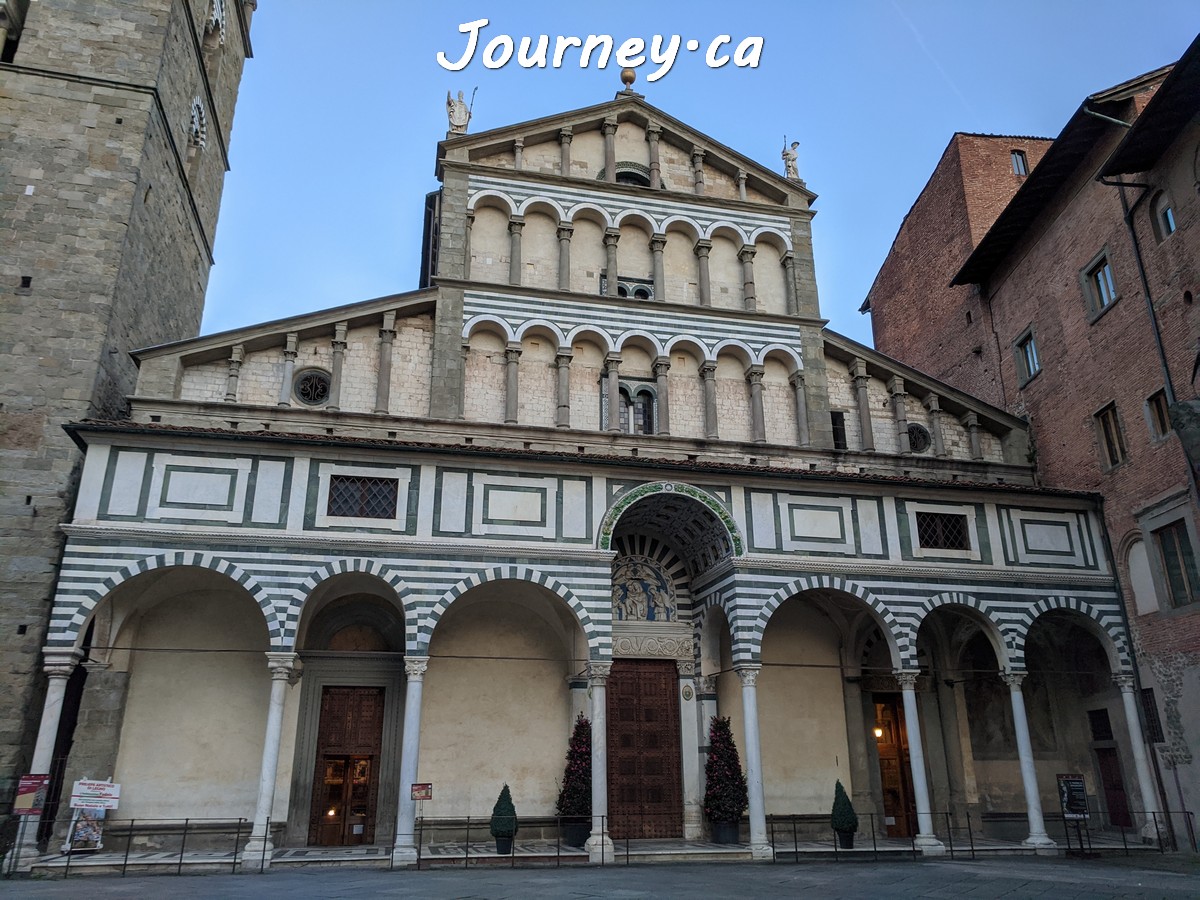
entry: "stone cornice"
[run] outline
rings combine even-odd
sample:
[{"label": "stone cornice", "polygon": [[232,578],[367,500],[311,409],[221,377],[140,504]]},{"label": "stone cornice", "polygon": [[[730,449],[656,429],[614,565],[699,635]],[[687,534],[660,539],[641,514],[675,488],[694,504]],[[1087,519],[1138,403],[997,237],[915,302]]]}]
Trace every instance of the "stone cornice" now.
[{"label": "stone cornice", "polygon": [[[81,524],[62,524],[59,529],[69,537],[97,540],[136,540],[163,544],[167,546],[196,545],[206,547],[247,546],[281,548],[317,548],[344,556],[361,555],[360,551],[423,553],[459,553],[510,558],[515,554],[553,559],[564,559],[610,565],[616,554],[586,546],[574,546],[557,543],[506,542],[502,543],[477,541],[466,538],[435,540],[377,535],[368,536],[354,532],[293,532],[240,529],[190,529],[185,531],[176,526],[152,527],[106,523],[101,525]],[[337,551],[344,545],[346,552]]]}]

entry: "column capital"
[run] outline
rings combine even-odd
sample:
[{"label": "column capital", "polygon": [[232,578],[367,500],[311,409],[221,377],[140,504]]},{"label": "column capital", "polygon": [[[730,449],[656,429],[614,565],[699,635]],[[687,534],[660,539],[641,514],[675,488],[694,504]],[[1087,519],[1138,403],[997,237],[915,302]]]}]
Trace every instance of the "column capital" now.
[{"label": "column capital", "polygon": [[335,347],[340,343],[344,349],[347,337],[348,327],[348,322],[343,321],[335,324],[334,331],[334,336],[333,340]]},{"label": "column capital", "polygon": [[418,681],[422,681],[427,669],[430,658],[427,656],[406,656],[404,660],[405,674],[409,680]]},{"label": "column capital", "polygon": [[709,675],[705,676],[703,675],[696,678],[697,690],[698,694],[705,695],[712,695],[716,693],[717,687],[717,681],[716,676]]},{"label": "column capital", "polygon": [[505,357],[507,362],[518,362],[522,352],[520,344],[508,344],[505,348]]},{"label": "column capital", "polygon": [[699,375],[705,380],[711,380],[714,378],[717,365],[716,362],[706,360],[701,363],[699,367]]},{"label": "column capital", "polygon": [[1027,673],[1021,672],[1002,672],[999,677],[1011,690],[1020,691],[1023,682]]},{"label": "column capital", "polygon": [[887,380],[887,388],[892,397],[906,395],[904,379],[898,376],[894,376]]},{"label": "column capital", "polygon": [[737,169],[735,175],[735,182],[739,185],[744,185],[748,177],[746,171],[741,169]]},{"label": "column capital", "polygon": [[468,228],[471,227],[476,217],[475,209],[471,209],[466,211],[465,216],[465,221]]},{"label": "column capital", "polygon": [[652,252],[660,252],[665,248],[667,241],[667,235],[663,233],[655,233],[651,235],[649,245]]},{"label": "column capital", "polygon": [[510,233],[514,232],[519,233],[525,224],[525,217],[518,215],[511,215],[509,221],[509,229]]},{"label": "column capital", "polygon": [[606,372],[610,370],[618,370],[621,363],[621,355],[619,351],[612,351],[605,355],[604,362],[604,369]]},{"label": "column capital", "polygon": [[1123,671],[1112,674],[1112,680],[1115,686],[1119,688],[1122,693],[1133,693],[1135,686],[1135,677],[1133,672],[1127,672]]},{"label": "column capital", "polygon": [[277,681],[287,681],[293,684],[295,678],[299,676],[300,664],[298,653],[290,652],[266,652],[267,664],[272,680]]},{"label": "column capital", "polygon": [[976,413],[972,412],[968,412],[960,417],[960,423],[966,428],[970,429],[978,427],[978,417]]},{"label": "column capital", "polygon": [[560,348],[556,351],[555,358],[555,364],[560,367],[569,366],[573,359],[573,350],[570,348]]},{"label": "column capital", "polygon": [[646,127],[646,140],[650,142],[655,142],[659,139],[662,129],[660,125],[654,122],[649,122]]},{"label": "column capital", "polygon": [[795,388],[803,388],[805,384],[805,373],[803,369],[798,369],[789,375],[789,383]]},{"label": "column capital", "polygon": [[72,674],[83,655],[81,651],[74,649],[52,648],[44,648],[43,653],[43,670],[48,676],[67,678]]},{"label": "column capital", "polygon": [[668,356],[657,356],[652,363],[652,370],[655,377],[666,376],[669,372],[671,364]]},{"label": "column capital", "polygon": [[749,244],[745,244],[738,251],[738,257],[740,261],[744,263],[753,260],[756,254],[756,246]]},{"label": "column capital", "polygon": [[619,241],[621,233],[619,228],[609,227],[604,230],[603,240],[606,247],[609,246],[616,245]]},{"label": "column capital", "polygon": [[700,148],[693,148],[691,154],[691,158],[694,166],[698,166],[702,164],[707,152]]},{"label": "column capital", "polygon": [[602,127],[603,133],[606,137],[611,135],[615,135],[619,123],[614,119],[608,118],[603,121]]},{"label": "column capital", "polygon": [[514,148],[519,148],[523,149],[525,145],[523,137],[516,137],[514,140]]},{"label": "column capital", "polygon": [[708,257],[712,247],[712,242],[708,239],[698,239],[694,246],[694,254],[699,257],[704,258]]},{"label": "column capital", "polygon": [[240,366],[244,359],[244,345],[239,343],[234,345],[231,350],[230,361],[231,366]]},{"label": "column capital", "polygon": [[794,265],[795,255],[792,250],[786,250],[781,256],[781,265],[786,268],[790,268]]},{"label": "column capital", "polygon": [[855,358],[850,365],[850,374],[857,383],[860,379],[870,379],[865,360],[859,358]]},{"label": "column capital", "polygon": [[746,381],[750,384],[761,384],[765,373],[764,365],[752,365],[746,369],[745,375]]},{"label": "column capital", "polygon": [[611,673],[612,661],[589,661],[587,670],[589,683],[594,686],[604,686]]},{"label": "column capital", "polygon": [[894,675],[902,691],[915,691],[917,679],[920,673],[912,670],[894,670]]},{"label": "column capital", "polygon": [[939,398],[936,394],[930,393],[923,398],[922,403],[925,409],[932,414],[940,413]]},{"label": "column capital", "polygon": [[696,665],[695,660],[683,660],[677,659],[676,664],[679,676],[683,678],[694,678]]},{"label": "column capital", "polygon": [[561,143],[571,143],[573,135],[573,130],[571,126],[564,126],[559,131],[559,139]]},{"label": "column capital", "polygon": [[735,666],[735,670],[743,686],[756,686],[757,679],[761,670],[761,664],[757,663]]},{"label": "column capital", "polygon": [[573,223],[566,221],[559,221],[557,228],[557,236],[559,240],[569,240],[573,237],[574,228]]}]

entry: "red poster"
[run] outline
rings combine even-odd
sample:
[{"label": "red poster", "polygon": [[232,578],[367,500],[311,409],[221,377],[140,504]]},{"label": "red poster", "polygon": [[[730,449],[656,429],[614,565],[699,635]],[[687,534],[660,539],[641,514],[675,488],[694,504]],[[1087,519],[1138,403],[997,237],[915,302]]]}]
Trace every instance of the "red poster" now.
[{"label": "red poster", "polygon": [[42,815],[44,805],[49,775],[43,774],[28,774],[20,776],[13,808],[14,815]]}]

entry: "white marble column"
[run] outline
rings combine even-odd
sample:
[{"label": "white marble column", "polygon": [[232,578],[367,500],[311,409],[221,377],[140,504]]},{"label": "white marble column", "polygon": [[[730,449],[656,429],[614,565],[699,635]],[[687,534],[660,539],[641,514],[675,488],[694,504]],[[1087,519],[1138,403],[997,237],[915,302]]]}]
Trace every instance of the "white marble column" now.
[{"label": "white marble column", "polygon": [[750,848],[753,858],[770,858],[771,848],[767,839],[761,758],[761,749],[757,705],[756,681],[761,669],[761,664],[746,664],[734,667],[742,684],[742,697],[745,738],[745,751],[750,829]]},{"label": "white marble column", "polygon": [[1120,690],[1141,799],[1144,819],[1142,830],[1143,837],[1151,840],[1158,841],[1165,829],[1165,823],[1160,821],[1156,827],[1153,813],[1159,810],[1159,806],[1152,781],[1144,737],[1142,731],[1135,690],[1135,679],[1132,672],[1120,672],[1113,675],[1113,681]]},{"label": "white marble column", "polygon": [[1045,827],[1027,718],[1022,689],[1022,683],[1025,677],[1025,673],[1003,673],[1001,677],[1010,689],[1010,693],[1020,768],[1026,802],[1029,834],[1022,844],[1041,850],[1057,850],[1057,845],[1048,835]]},{"label": "white marble column", "polygon": [[696,725],[701,704],[697,695],[695,674],[696,662],[689,660],[676,660],[679,675],[681,743],[683,792],[683,827],[685,840],[700,840],[702,836],[702,795],[700,785],[700,758],[699,731]]},{"label": "white marble column", "polygon": [[[81,657],[80,652],[74,649],[48,648],[43,651],[43,670],[49,678],[43,708],[32,759],[28,770],[30,774],[50,774],[53,766],[53,755],[68,681]],[[28,872],[38,855],[37,838],[41,816],[26,816],[19,843],[9,851],[9,857],[4,860],[3,871],[12,871],[13,859],[19,856],[15,871]],[[68,785],[65,794],[71,791]]]},{"label": "white marble column", "polygon": [[589,662],[588,674],[591,694],[592,733],[591,760],[592,788],[592,831],[584,847],[589,851],[589,862],[613,862],[613,845],[608,833],[607,754],[606,750],[607,720],[606,682],[611,670],[612,662]]},{"label": "white marble column", "polygon": [[397,864],[417,863],[416,830],[416,804],[411,795],[412,786],[416,781],[419,761],[420,727],[423,680],[429,661],[429,657],[406,657],[404,661],[406,677],[406,686],[402,740],[400,790],[393,860]]},{"label": "white marble column", "polygon": [[942,855],[946,848],[934,833],[933,821],[929,796],[921,731],[921,724],[915,690],[918,673],[913,671],[898,671],[894,673],[901,689],[905,714],[905,724],[909,750],[911,774],[918,822],[918,833],[914,842],[924,855]]},{"label": "white marble column", "polygon": [[271,678],[271,686],[257,800],[250,839],[244,850],[245,858],[260,859],[266,867],[270,867],[273,848],[268,827],[274,804],[283,718],[283,710],[289,683],[296,671],[297,653],[268,652],[266,656]]}]

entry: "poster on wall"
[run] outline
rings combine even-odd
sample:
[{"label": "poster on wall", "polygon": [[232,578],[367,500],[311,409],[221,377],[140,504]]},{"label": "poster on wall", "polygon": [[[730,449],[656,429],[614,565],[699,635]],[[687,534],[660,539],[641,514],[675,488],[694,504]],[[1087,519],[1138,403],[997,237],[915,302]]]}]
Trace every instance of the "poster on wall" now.
[{"label": "poster on wall", "polygon": [[13,807],[13,814],[18,816],[33,815],[41,815],[43,811],[49,779],[49,775],[41,774],[26,774],[19,778],[16,795]]},{"label": "poster on wall", "polygon": [[432,800],[433,788],[432,783],[414,783],[411,787],[411,799],[415,801],[422,800]]},{"label": "poster on wall", "polygon": [[1077,821],[1086,820],[1089,816],[1087,794],[1083,774],[1059,774],[1056,776],[1061,809],[1064,819]]}]

